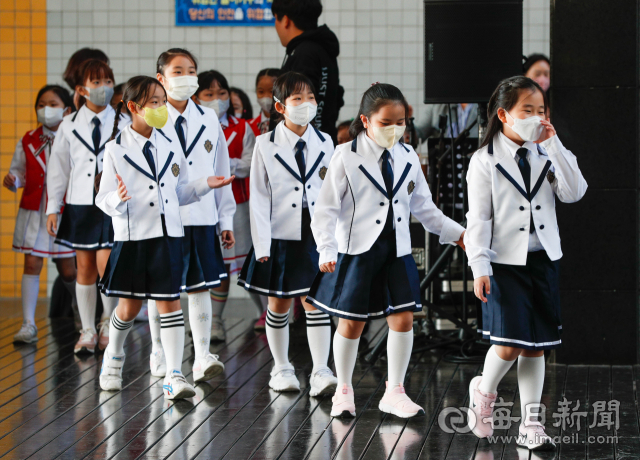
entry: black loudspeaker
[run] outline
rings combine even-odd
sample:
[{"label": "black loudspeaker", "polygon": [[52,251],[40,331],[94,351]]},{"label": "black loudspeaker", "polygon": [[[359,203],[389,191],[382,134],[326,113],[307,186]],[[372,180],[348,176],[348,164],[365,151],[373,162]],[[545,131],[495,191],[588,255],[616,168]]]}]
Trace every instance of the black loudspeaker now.
[{"label": "black loudspeaker", "polygon": [[503,79],[522,73],[523,10],[522,0],[424,0],[425,60],[424,73],[425,103],[468,103],[487,102],[499,82]]}]

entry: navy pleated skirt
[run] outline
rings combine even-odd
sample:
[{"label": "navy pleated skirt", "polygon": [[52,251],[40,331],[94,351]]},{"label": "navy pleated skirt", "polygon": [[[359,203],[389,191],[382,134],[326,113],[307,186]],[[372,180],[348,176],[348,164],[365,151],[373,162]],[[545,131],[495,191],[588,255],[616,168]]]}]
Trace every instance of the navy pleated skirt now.
[{"label": "navy pleated skirt", "polygon": [[412,255],[397,257],[395,233],[393,231],[379,237],[369,251],[356,255],[339,253],[334,273],[318,272],[306,300],[318,309],[332,315],[347,319],[363,321],[387,316],[391,314],[407,311],[418,311],[422,309],[419,285],[420,281],[416,265]]},{"label": "navy pleated skirt", "polygon": [[184,238],[182,238],[183,254],[183,264],[182,289],[188,293],[205,290],[220,285],[222,279],[227,277],[221,248],[215,224],[214,226],[184,226]]},{"label": "navy pleated skirt", "polygon": [[114,297],[168,301],[177,300],[180,296],[182,277],[182,238],[165,236],[139,241],[119,241],[115,242],[106,267],[104,276],[100,281],[99,285],[101,290],[105,295]]},{"label": "navy pleated skirt", "polygon": [[114,242],[114,233],[110,217],[95,205],[81,205],[65,204],[55,241],[55,243],[71,248],[81,250],[94,250],[111,248]]},{"label": "navy pleated skirt", "polygon": [[562,329],[559,284],[559,261],[551,261],[546,252],[542,250],[528,253],[526,266],[518,266],[492,263],[491,291],[487,297],[488,302],[482,304],[482,336],[493,344],[533,350],[555,349],[561,347],[561,333]]},{"label": "navy pleated skirt", "polygon": [[303,296],[307,294],[317,272],[319,256],[314,238],[310,227],[311,219],[308,209],[304,208],[302,214],[301,241],[272,239],[269,259],[262,263],[257,261],[253,247],[249,250],[238,279],[238,284],[250,292],[280,298],[291,298]]}]

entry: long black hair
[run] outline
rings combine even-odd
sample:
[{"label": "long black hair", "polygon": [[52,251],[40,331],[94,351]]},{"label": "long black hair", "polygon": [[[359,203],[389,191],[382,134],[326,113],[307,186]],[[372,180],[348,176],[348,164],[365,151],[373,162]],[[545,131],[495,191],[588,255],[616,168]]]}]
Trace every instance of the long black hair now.
[{"label": "long black hair", "polygon": [[221,73],[215,70],[208,70],[210,71],[205,71],[198,74],[198,83],[199,87],[195,94],[196,98],[202,91],[210,89],[214,81],[217,82],[220,87],[225,90],[229,93],[229,107],[226,113],[229,117],[234,115],[234,111],[233,106],[231,103],[231,89],[225,76]]},{"label": "long black hair", "polygon": [[[152,97],[156,86],[160,86],[165,93],[165,99],[166,97],[166,92],[163,86],[156,78],[145,76],[135,76],[128,80],[122,99],[116,106],[116,114],[112,133],[111,140],[115,138],[118,132],[118,127],[123,107],[130,101],[135,103],[140,106],[144,106],[148,100]],[[133,118],[135,114],[131,114]]]},{"label": "long black hair", "polygon": [[545,109],[545,113],[548,107],[546,94],[535,80],[522,76],[514,76],[501,81],[491,97],[487,106],[488,124],[486,132],[481,144],[480,148],[486,146],[495,135],[502,130],[503,125],[497,114],[499,107],[507,111],[511,110],[517,103],[520,97],[520,93],[524,90],[532,92],[539,91],[543,96]]},{"label": "long black hair", "polygon": [[244,91],[239,88],[235,87],[230,87],[230,93],[235,93],[239,98],[242,104],[243,108],[242,114],[240,118],[247,120],[253,119],[253,113],[251,103],[248,96]]},{"label": "long black hair", "polygon": [[[310,79],[301,73],[290,71],[279,76],[274,83],[273,92],[273,97],[279,101],[284,105],[287,98],[288,98],[293,94],[300,93],[308,88],[315,93],[315,89]],[[280,122],[285,116],[275,110],[275,102],[272,107],[271,118],[277,122]]]},{"label": "long black hair", "polygon": [[374,83],[363,95],[358,114],[351,124],[349,131],[350,136],[355,139],[361,132],[366,130],[361,119],[362,114],[369,119],[385,105],[398,104],[402,104],[405,109],[405,118],[409,112],[409,106],[401,91],[393,85],[384,83]]},{"label": "long black hair", "polygon": [[70,107],[72,112],[75,112],[75,107],[73,103],[73,99],[68,90],[59,85],[47,85],[41,88],[38,93],[35,100],[34,108],[37,110],[38,103],[40,99],[46,92],[51,91],[55,93],[61,100],[63,104],[65,109]]}]

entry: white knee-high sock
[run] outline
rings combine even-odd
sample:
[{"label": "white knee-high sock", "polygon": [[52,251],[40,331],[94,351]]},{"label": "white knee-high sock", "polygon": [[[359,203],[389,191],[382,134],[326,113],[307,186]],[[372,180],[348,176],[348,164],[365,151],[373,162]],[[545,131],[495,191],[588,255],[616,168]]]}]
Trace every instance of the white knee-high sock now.
[{"label": "white knee-high sock", "polygon": [[347,339],[338,332],[334,334],[333,344],[334,352],[334,360],[336,371],[336,376],[338,380],[338,388],[343,387],[345,383],[350,387],[352,387],[352,377],[357,357],[358,349],[360,338],[354,339]]},{"label": "white knee-high sock", "polygon": [[288,354],[289,344],[289,334],[288,319],[289,313],[275,313],[269,309],[267,310],[266,325],[266,332],[267,338],[272,355],[274,359],[275,366],[280,366],[289,364]]},{"label": "white knee-high sock", "polygon": [[498,356],[495,345],[493,345],[489,349],[485,358],[484,367],[482,374],[482,379],[478,389],[484,394],[490,393],[495,394],[499,383],[504,376],[516,360],[510,361],[504,360]]},{"label": "white knee-high sock", "polygon": [[307,333],[309,346],[313,362],[313,368],[312,373],[316,373],[319,369],[327,367],[328,360],[331,346],[331,321],[329,315],[319,310],[313,311],[306,311]]},{"label": "white knee-high sock", "polygon": [[398,332],[390,329],[387,340],[388,377],[387,378],[388,385],[387,390],[390,391],[395,387],[399,385],[403,385],[413,346],[413,329],[406,332]]},{"label": "white knee-high sock", "polygon": [[228,298],[229,291],[220,291],[211,289],[209,292],[210,296],[211,314],[215,316],[221,317]]},{"label": "white knee-high sock", "polygon": [[189,319],[196,359],[205,357],[209,352],[209,347],[211,335],[211,300],[207,291],[190,294],[188,295],[189,313]]},{"label": "white knee-high sock", "polygon": [[95,284],[83,285],[76,283],[76,295],[78,303],[78,308],[82,324],[82,328],[85,330],[95,330],[95,316],[97,297],[97,289]]},{"label": "white knee-high sock", "polygon": [[175,370],[181,371],[182,362],[184,349],[185,335],[184,319],[182,311],[180,310],[172,313],[160,314],[161,324],[161,333],[162,345],[164,350],[168,374]]},{"label": "white knee-high sock", "polygon": [[116,297],[108,297],[101,293],[101,297],[103,308],[103,312],[101,318],[103,320],[110,318],[118,303],[119,299]]},{"label": "white knee-high sock", "polygon": [[133,320],[127,322],[120,319],[117,314],[117,311],[114,310],[111,317],[111,326],[109,336],[109,342],[107,349],[110,355],[123,355],[124,353],[123,345],[129,333],[134,322]]},{"label": "white knee-high sock", "polygon": [[520,393],[522,424],[531,421],[537,421],[536,414],[540,411],[536,408],[530,408],[531,415],[526,418],[526,407],[530,404],[540,404],[545,374],[545,367],[544,356],[536,357],[532,357],[518,356],[518,363],[517,372],[519,395]]},{"label": "white knee-high sock", "polygon": [[148,305],[148,314],[150,333],[152,340],[152,353],[162,350],[161,332],[161,324],[160,315],[157,309],[156,300],[148,300],[147,307]]},{"label": "white knee-high sock", "polygon": [[22,298],[23,320],[32,324],[35,324],[35,312],[39,291],[39,275],[32,275],[22,274],[22,283],[21,288]]}]

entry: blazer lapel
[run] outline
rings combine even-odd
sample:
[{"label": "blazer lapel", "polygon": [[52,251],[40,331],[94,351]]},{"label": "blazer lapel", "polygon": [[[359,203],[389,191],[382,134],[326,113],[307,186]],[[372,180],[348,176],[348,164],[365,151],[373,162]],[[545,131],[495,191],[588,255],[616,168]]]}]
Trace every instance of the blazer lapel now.
[{"label": "blazer lapel", "polygon": [[393,196],[395,196],[404,183],[408,174],[412,167],[411,162],[407,159],[406,155],[408,155],[409,150],[404,145],[399,142],[393,147],[394,163],[394,181]]},{"label": "blazer lapel", "polygon": [[306,161],[306,180],[308,181],[313,175],[319,166],[322,160],[326,154],[322,149],[323,142],[320,138],[316,130],[310,124],[308,129],[312,130],[309,134],[309,138],[308,153]]},{"label": "blazer lapel", "polygon": [[75,137],[87,148],[87,150],[95,155],[99,152],[94,151],[91,129],[89,127],[86,123],[86,118],[85,113],[88,109],[84,106],[74,119],[74,124],[72,132]]},{"label": "blazer lapel", "polygon": [[494,153],[496,157],[501,156],[496,166],[496,167],[504,177],[512,183],[519,193],[529,200],[529,197],[526,191],[526,186],[518,165],[506,146],[504,146],[502,142],[494,142],[495,139],[491,141],[493,143]]},{"label": "blazer lapel", "polygon": [[122,149],[123,157],[128,163],[142,174],[155,181],[155,179],[144,155],[138,144],[129,132],[125,131],[116,138],[116,143],[120,145]]},{"label": "blazer lapel", "polygon": [[185,156],[188,157],[201,139],[201,137],[206,128],[203,122],[203,113],[198,105],[191,100],[189,100],[189,112],[187,120],[188,127],[187,131],[186,148]]},{"label": "blazer lapel", "polygon": [[531,188],[531,201],[535,197],[543,182],[552,163],[545,154],[540,154],[541,150],[538,150],[538,145],[533,146],[536,150],[530,150],[531,179],[530,178]]},{"label": "blazer lapel", "polygon": [[[354,142],[355,146],[362,158],[362,162],[358,167],[367,178],[387,199],[392,199],[388,195],[384,185],[384,181],[375,153],[368,148],[366,139],[358,137],[357,142]],[[367,135],[363,133],[362,135]]]},{"label": "blazer lapel", "polygon": [[275,144],[274,153],[276,160],[282,164],[284,168],[288,170],[291,175],[299,181],[303,182],[301,176],[300,178],[299,170],[293,151],[288,143],[284,129],[281,125],[284,122],[280,122],[273,130],[270,137],[270,141]]}]

